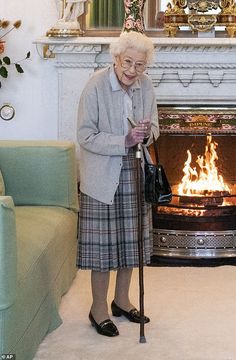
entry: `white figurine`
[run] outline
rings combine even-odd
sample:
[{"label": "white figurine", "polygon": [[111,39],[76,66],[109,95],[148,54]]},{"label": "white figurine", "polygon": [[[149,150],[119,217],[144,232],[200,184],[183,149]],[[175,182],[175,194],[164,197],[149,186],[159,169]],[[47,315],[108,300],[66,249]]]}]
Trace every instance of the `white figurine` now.
[{"label": "white figurine", "polygon": [[80,36],[85,33],[81,29],[78,17],[87,12],[87,4],[91,0],[60,0],[60,12],[59,19],[53,27],[47,32],[47,36],[65,37],[66,36]]},{"label": "white figurine", "polygon": [[64,9],[64,13],[62,18],[65,22],[69,21],[71,22],[76,21],[78,17],[84,13],[85,9],[85,2],[88,0],[66,0],[66,4]]}]

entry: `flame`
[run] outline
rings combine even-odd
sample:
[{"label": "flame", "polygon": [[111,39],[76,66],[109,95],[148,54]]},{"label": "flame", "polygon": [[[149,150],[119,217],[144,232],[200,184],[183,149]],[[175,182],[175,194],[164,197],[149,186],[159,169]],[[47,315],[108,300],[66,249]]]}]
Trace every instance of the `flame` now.
[{"label": "flame", "polygon": [[227,184],[225,184],[222,175],[219,175],[218,170],[216,164],[218,157],[216,150],[218,143],[212,141],[212,136],[208,134],[207,139],[207,143],[205,147],[205,152],[204,156],[198,155],[196,162],[201,170],[197,171],[196,167],[191,168],[192,156],[190,150],[187,150],[187,154],[188,156],[183,169],[184,175],[178,187],[178,191],[179,195],[192,195],[196,196],[205,195],[210,195],[215,192],[218,191],[222,192],[226,191],[230,193],[230,190]]}]

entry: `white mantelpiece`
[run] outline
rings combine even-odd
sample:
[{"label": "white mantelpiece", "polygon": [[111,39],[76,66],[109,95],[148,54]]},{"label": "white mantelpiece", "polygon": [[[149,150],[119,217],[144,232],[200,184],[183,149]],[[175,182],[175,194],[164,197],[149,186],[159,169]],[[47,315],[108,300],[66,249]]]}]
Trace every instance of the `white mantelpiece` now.
[{"label": "white mantelpiece", "polygon": [[[153,38],[155,49],[155,62],[148,70],[156,91],[157,104],[179,104],[183,105],[198,104],[235,105],[236,99],[236,39],[232,38]],[[82,37],[73,39],[61,39],[43,38],[35,42],[41,45],[48,45],[50,53],[55,54],[55,58],[51,60],[57,69],[58,75],[58,139],[68,139],[76,142],[76,128],[78,101],[82,90],[92,73],[97,69],[107,66],[111,61],[109,53],[109,45],[115,38]]]}]

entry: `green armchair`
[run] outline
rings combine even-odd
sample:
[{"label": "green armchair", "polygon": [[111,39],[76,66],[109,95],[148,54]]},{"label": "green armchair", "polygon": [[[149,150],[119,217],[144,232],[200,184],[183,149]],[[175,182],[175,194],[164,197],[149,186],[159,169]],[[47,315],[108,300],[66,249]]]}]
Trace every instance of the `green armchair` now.
[{"label": "green armchair", "polygon": [[61,321],[58,311],[62,295],[68,290],[76,273],[77,221],[78,205],[75,148],[72,142],[52,141],[0,141],[0,168],[6,193],[0,197],[0,359],[2,354],[16,354],[16,360],[31,360],[45,335],[60,325]]}]

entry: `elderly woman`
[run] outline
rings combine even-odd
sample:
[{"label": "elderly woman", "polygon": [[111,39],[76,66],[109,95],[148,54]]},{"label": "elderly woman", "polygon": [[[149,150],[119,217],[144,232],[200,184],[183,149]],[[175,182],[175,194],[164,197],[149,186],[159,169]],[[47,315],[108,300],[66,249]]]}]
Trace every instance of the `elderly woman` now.
[{"label": "elderly woman", "polygon": [[[117,327],[109,317],[108,311],[107,298],[110,270],[117,270],[114,299],[111,305],[111,311],[114,316],[124,316],[130,321],[140,323],[140,314],[129,299],[129,290],[132,272],[132,268],[139,266],[138,253],[138,223],[137,200],[137,184],[135,152],[136,145],[140,143],[147,147],[159,135],[155,95],[151,80],[144,72],[153,57],[153,42],[144,35],[136,32],[122,33],[116,42],[112,43],[110,50],[113,60],[113,65],[109,67],[98,71],[91,77],[82,94],[80,100],[78,116],[78,139],[80,146],[80,212],[78,258],[78,267],[82,269],[91,269],[91,281],[93,301],[89,315],[90,322],[94,326],[98,333],[107,336],[115,336],[119,334]],[[152,237],[151,208],[143,199],[142,204],[143,238],[144,244],[144,264],[149,263],[152,249]],[[145,316],[145,322],[149,322],[149,318]],[[129,120],[134,123],[132,127]]]}]

